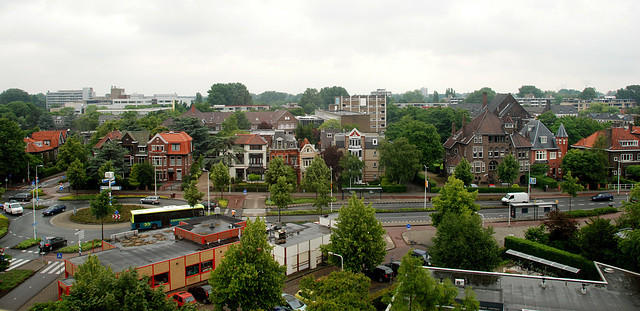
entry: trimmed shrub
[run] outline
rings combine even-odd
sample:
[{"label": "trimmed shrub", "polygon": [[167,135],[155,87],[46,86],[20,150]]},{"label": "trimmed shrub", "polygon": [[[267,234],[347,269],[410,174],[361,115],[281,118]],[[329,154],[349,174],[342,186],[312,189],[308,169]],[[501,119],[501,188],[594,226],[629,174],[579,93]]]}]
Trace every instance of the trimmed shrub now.
[{"label": "trimmed shrub", "polygon": [[[478,191],[478,193],[503,193],[501,194],[512,192],[526,192],[526,188],[524,189],[516,185],[514,185],[510,187],[476,187],[478,188],[472,187],[467,187],[468,192]],[[431,193],[439,193],[442,188],[443,187],[431,187]]]},{"label": "trimmed shrub", "polygon": [[265,183],[239,183],[236,185],[232,186],[234,190],[232,191],[240,191],[240,192],[246,189],[248,193],[249,192],[267,192],[269,186]]},{"label": "trimmed shrub", "polygon": [[549,189],[557,189],[558,185],[558,182],[554,179],[547,176],[544,176],[541,175],[537,176],[531,176],[536,178],[536,183],[535,187],[543,189],[545,189],[545,186],[548,186]]},{"label": "trimmed shrub", "polygon": [[593,262],[579,255],[571,253],[542,244],[510,236],[505,238],[505,246],[507,249],[511,249],[531,255],[566,265],[580,269],[577,275],[580,278],[595,280],[599,280],[600,278]]},{"label": "trimmed shrub", "polygon": [[614,213],[618,212],[618,209],[614,207],[604,207],[602,208],[598,208],[591,210],[574,210],[565,212],[565,214],[569,216],[569,217],[576,218],[591,217],[601,215]]}]

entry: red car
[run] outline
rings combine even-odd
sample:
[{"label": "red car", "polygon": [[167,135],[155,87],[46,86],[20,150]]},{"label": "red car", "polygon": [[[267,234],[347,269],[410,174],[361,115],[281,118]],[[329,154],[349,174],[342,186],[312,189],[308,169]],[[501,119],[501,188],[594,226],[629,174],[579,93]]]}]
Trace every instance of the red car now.
[{"label": "red car", "polygon": [[197,303],[193,295],[185,291],[181,291],[173,294],[169,294],[167,297],[170,299],[174,300],[178,305],[178,307],[180,307],[186,304],[193,304]]}]

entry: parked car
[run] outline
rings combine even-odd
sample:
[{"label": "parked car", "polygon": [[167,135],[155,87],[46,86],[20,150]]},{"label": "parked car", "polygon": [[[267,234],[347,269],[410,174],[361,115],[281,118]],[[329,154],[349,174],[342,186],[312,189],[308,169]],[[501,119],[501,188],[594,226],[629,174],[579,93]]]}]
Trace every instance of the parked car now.
[{"label": "parked car", "polygon": [[284,306],[279,306],[274,310],[306,310],[306,304],[304,303],[293,295],[283,293],[282,296],[287,304]]},{"label": "parked car", "polygon": [[596,195],[591,197],[591,200],[594,201],[611,201],[615,198],[614,197],[612,194],[606,193],[600,193]]},{"label": "parked car", "polygon": [[140,200],[140,204],[153,204],[151,205],[159,204],[160,202],[160,198],[157,196],[148,196],[144,198],[141,198]]},{"label": "parked car", "polygon": [[66,209],[66,205],[58,204],[57,204],[49,207],[42,212],[43,216],[50,216],[59,213],[64,212]]},{"label": "parked car", "polygon": [[46,237],[42,238],[39,245],[40,251],[40,252],[44,252],[53,250],[67,245],[67,238],[63,237]]},{"label": "parked car", "polygon": [[422,258],[422,265],[431,265],[430,256],[427,251],[418,249],[414,249],[412,252],[411,256],[420,258],[421,260]]},{"label": "parked car", "polygon": [[389,282],[394,276],[392,269],[386,266],[382,265],[377,265],[374,269],[370,270],[366,270],[364,271],[365,275],[369,277],[371,280],[375,280],[381,282],[379,283]]},{"label": "parked car", "polygon": [[384,265],[392,269],[394,276],[397,276],[399,272],[399,268],[401,265],[401,261],[395,261],[386,264]]},{"label": "parked car", "polygon": [[200,203],[206,208],[210,208],[212,209],[218,206],[218,204],[217,203],[212,201],[211,200],[210,205],[209,207],[209,202],[206,200],[205,200]]},{"label": "parked car", "polygon": [[30,192],[25,192],[27,193],[20,193],[9,196],[8,200],[12,200],[28,202],[32,200],[33,196]]},{"label": "parked car", "polygon": [[182,307],[184,305],[189,304],[193,304],[197,303],[193,295],[186,291],[182,291],[173,294],[169,294],[167,297],[171,300],[175,301],[178,305],[178,307]]},{"label": "parked car", "polygon": [[202,302],[206,304],[210,304],[211,303],[210,296],[212,289],[213,288],[209,285],[204,285],[200,286],[195,286],[189,287],[187,291],[193,295],[197,300],[201,300]]},{"label": "parked car", "polygon": [[4,203],[3,208],[4,212],[8,214],[17,215],[22,215],[23,213],[23,207],[19,204],[21,203],[13,202],[11,203]]}]

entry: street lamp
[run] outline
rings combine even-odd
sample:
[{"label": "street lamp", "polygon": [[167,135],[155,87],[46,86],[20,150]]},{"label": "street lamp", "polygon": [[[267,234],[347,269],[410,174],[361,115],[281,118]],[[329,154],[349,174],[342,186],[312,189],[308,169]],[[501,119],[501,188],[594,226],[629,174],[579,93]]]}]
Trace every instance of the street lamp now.
[{"label": "street lamp", "polygon": [[333,190],[333,178],[332,167],[330,167],[330,188],[331,192],[330,209],[332,213],[333,211]]},{"label": "street lamp", "polygon": [[207,215],[211,214],[210,213],[210,196],[209,175],[209,171],[203,168],[202,167],[202,171],[207,172]]},{"label": "street lamp", "polygon": [[340,257],[341,261],[341,270],[344,270],[344,265],[343,256],[339,254],[337,254],[333,252],[329,251],[328,254]]},{"label": "street lamp", "polygon": [[618,166],[617,173],[618,177],[617,194],[620,194],[620,178],[621,168],[620,170],[621,155],[619,155],[618,160]]},{"label": "street lamp", "polygon": [[427,171],[427,166],[425,165],[423,165],[425,169],[425,181],[424,202],[424,209],[426,209],[427,199],[427,190],[428,186]]},{"label": "street lamp", "polygon": [[38,179],[37,175],[38,167],[43,167],[43,165],[37,165],[35,169],[36,173],[35,194],[36,198],[33,202],[33,225],[34,237],[34,241],[37,237],[36,232],[36,223],[35,214],[36,216],[35,209],[35,202],[37,201],[38,197]]},{"label": "street lamp", "polygon": [[154,168],[154,195],[157,196],[157,170],[155,160],[156,159],[152,159],[153,164]]}]

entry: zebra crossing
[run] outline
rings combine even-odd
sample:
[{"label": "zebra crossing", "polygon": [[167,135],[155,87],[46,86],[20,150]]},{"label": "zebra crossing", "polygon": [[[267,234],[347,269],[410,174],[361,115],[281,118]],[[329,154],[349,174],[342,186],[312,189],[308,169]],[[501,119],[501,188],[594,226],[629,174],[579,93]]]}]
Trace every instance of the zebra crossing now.
[{"label": "zebra crossing", "polygon": [[[47,265],[38,272],[41,274],[61,274],[64,270],[64,262],[60,261],[47,261]],[[6,269],[6,271],[10,271],[19,268],[31,261],[27,259],[12,259],[9,268]]]}]

